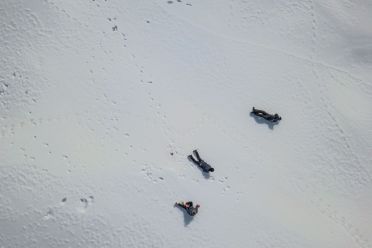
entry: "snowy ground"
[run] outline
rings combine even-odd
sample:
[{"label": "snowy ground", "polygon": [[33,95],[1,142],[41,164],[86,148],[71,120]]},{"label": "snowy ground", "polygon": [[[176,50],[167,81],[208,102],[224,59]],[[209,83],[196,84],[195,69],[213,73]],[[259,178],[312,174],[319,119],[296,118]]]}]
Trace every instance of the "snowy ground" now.
[{"label": "snowy ground", "polygon": [[[368,0],[202,0],[0,0],[0,248],[109,247],[122,247],[293,248],[372,248],[372,3]],[[204,177],[186,158],[195,147],[216,170],[209,178]],[[283,119],[279,125],[273,126],[258,122],[248,114],[253,106],[282,115]],[[191,200],[202,205],[195,219],[188,218],[172,204],[179,200]]]}]

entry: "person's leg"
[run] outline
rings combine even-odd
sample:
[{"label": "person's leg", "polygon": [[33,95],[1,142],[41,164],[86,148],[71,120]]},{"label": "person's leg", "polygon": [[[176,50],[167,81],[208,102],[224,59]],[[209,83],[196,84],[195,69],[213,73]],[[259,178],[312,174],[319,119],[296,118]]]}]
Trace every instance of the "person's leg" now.
[{"label": "person's leg", "polygon": [[197,150],[194,150],[193,152],[199,162],[201,161],[201,159]]},{"label": "person's leg", "polygon": [[198,160],[197,162],[191,154],[190,156],[189,154],[188,159],[191,160],[194,164],[199,165]]}]

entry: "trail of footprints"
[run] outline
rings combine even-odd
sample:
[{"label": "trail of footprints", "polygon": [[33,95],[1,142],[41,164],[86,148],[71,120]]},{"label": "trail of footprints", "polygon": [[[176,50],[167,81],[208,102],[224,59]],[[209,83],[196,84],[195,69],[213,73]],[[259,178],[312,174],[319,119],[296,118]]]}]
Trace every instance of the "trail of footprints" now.
[{"label": "trail of footprints", "polygon": [[91,195],[87,198],[80,198],[80,201],[81,205],[82,206],[78,207],[78,211],[84,213],[87,209],[88,207],[92,205],[94,201],[94,197]]},{"label": "trail of footprints", "polygon": [[[181,0],[167,0],[167,2],[166,0],[167,4],[180,3],[184,2]],[[189,2],[185,3],[186,6],[191,6],[193,5]]]},{"label": "trail of footprints", "polygon": [[162,173],[160,173],[157,171],[151,166],[147,164],[146,163],[142,169],[141,168],[141,173],[143,173],[148,180],[154,183],[158,183],[161,182],[165,180],[164,176],[158,175]]},{"label": "trail of footprints", "polygon": [[74,201],[68,201],[68,197],[63,197],[58,205],[57,205],[53,207],[49,207],[43,217],[43,220],[48,220],[55,219],[57,216],[59,211],[61,211],[61,207],[64,207],[71,202],[71,205],[75,207],[76,212],[80,214],[85,214],[88,209],[88,208],[92,206],[95,200],[94,196],[92,195],[87,196],[89,197],[83,197],[78,200],[75,199]]},{"label": "trail of footprints", "polygon": [[358,245],[358,246],[362,248],[366,248],[371,247],[368,239],[363,236],[357,227],[356,227],[351,223],[343,216],[339,214],[337,210],[334,210],[330,204],[328,204],[320,197],[315,196],[315,200],[312,200],[311,203],[315,205],[315,206],[320,212],[320,213],[324,215],[338,225],[342,226],[342,227]]},{"label": "trail of footprints", "polygon": [[[362,164],[358,156],[357,156],[348,139],[343,128],[338,124],[339,122],[333,113],[332,104],[327,97],[323,97],[328,94],[325,93],[328,91],[326,84],[318,83],[318,87],[321,91],[319,95],[320,95],[321,102],[322,101],[328,116],[332,119],[333,127],[338,136],[342,141],[342,142],[348,153],[348,156],[353,158],[354,163],[355,161],[354,167],[358,167],[358,171],[363,171],[362,175],[363,175],[362,179],[359,183],[364,184],[372,182],[372,177],[366,168],[362,166]],[[312,72],[318,82],[320,77],[318,72],[314,66],[313,67]]]},{"label": "trail of footprints", "polygon": [[311,40],[312,38],[311,58],[314,59],[315,54],[316,50],[317,34],[317,26],[318,26],[315,14],[315,8],[314,10],[315,4],[316,3],[312,0],[310,0],[310,10],[309,10],[312,22],[311,27],[312,30],[311,37],[312,35]]}]

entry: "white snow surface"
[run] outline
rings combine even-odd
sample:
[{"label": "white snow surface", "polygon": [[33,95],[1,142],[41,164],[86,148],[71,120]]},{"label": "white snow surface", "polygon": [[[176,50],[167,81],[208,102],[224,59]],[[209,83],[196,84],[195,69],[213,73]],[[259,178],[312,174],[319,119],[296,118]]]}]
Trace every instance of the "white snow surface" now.
[{"label": "white snow surface", "polygon": [[[0,248],[116,247],[296,248],[372,248],[372,2],[367,0],[50,0],[0,0]],[[284,119],[277,125],[271,126],[254,118],[249,114],[253,106],[281,115]],[[197,148],[204,159],[216,169],[208,178],[185,157]],[[191,200],[201,205],[198,215],[191,219],[172,204],[182,200]]]}]

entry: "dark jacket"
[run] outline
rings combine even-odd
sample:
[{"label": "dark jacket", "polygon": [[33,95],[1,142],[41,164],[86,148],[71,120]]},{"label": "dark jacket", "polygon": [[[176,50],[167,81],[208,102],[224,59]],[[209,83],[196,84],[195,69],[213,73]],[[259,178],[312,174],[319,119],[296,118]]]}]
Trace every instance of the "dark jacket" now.
[{"label": "dark jacket", "polygon": [[214,169],[207,163],[203,160],[201,160],[199,164],[199,166],[203,171],[207,173],[210,172],[214,171]]},{"label": "dark jacket", "polygon": [[281,118],[278,114],[276,114],[274,115],[273,116],[272,120],[269,121],[276,122],[277,122],[281,120]]},{"label": "dark jacket", "polygon": [[196,207],[191,206],[187,208],[186,207],[186,212],[191,216],[195,216],[198,212],[198,208]]},{"label": "dark jacket", "polygon": [[262,115],[261,117],[269,121],[273,122],[277,122],[282,119],[281,118],[278,114],[273,115],[267,114],[266,115]]}]

